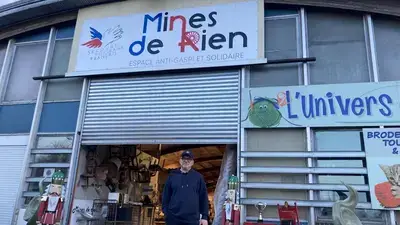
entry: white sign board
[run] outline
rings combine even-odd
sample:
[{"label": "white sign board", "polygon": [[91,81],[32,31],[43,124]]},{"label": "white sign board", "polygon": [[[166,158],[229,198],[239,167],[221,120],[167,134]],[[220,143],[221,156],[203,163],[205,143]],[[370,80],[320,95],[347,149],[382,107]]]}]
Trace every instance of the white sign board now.
[{"label": "white sign board", "polygon": [[92,19],[84,21],[80,34],[79,45],[74,71],[66,76],[129,72],[150,71],[236,65],[242,65],[252,61],[257,61],[258,53],[258,4],[256,0],[202,7],[178,9],[97,19]]},{"label": "white sign board", "polygon": [[400,82],[364,83],[340,84],[297,86],[263,87],[257,88],[248,88],[242,89],[241,102],[241,119],[242,127],[247,128],[301,127],[324,127],[363,126],[367,125],[374,126],[400,124]]},{"label": "white sign board", "polygon": [[71,211],[70,224],[73,225],[79,225],[84,224],[86,223],[84,219],[80,213],[78,212],[81,211],[82,211],[92,215],[94,214],[93,209],[93,200],[74,199],[73,202],[72,210]]},{"label": "white sign board", "polygon": [[400,128],[386,128],[384,129],[363,129],[363,136],[365,147],[369,181],[372,209],[391,209],[400,210],[400,156],[399,152],[400,148]]}]

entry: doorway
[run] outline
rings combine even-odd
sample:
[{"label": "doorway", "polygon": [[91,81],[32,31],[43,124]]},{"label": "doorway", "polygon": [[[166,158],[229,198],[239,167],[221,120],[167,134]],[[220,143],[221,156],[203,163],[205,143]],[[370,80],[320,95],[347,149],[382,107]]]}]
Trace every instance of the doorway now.
[{"label": "doorway", "polygon": [[195,163],[193,168],[203,175],[208,189],[209,205],[209,216],[211,225],[215,215],[214,204],[214,196],[220,173],[224,154],[226,150],[226,145],[214,145],[210,144],[204,145],[145,144],[141,145],[102,145],[82,146],[79,158],[70,223],[71,225],[80,224],[101,225],[109,224],[144,225],[164,225],[164,215],[161,209],[162,193],[169,171],[180,168],[179,162],[180,154],[185,150],[192,150]]}]

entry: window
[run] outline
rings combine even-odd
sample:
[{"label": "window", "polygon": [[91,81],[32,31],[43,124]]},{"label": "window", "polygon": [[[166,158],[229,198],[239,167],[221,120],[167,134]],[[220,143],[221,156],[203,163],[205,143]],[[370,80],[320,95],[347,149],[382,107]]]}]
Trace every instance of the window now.
[{"label": "window", "polygon": [[[284,10],[272,8],[267,5],[266,16],[264,25],[265,29],[265,55],[269,60],[278,59],[296,58],[301,56],[300,47],[299,22],[299,18],[297,10]],[[250,87],[282,86],[298,85],[302,83],[301,72],[301,67],[297,64],[286,64],[284,65],[260,65],[251,67],[250,83]]]},{"label": "window", "polygon": [[308,181],[305,175],[289,174],[265,174],[249,173],[247,177],[247,181],[250,182],[256,182],[260,183],[264,182],[277,183],[301,184],[306,184]]},{"label": "window", "polygon": [[400,52],[400,21],[398,20],[382,18],[378,17],[374,17],[373,24],[374,22],[374,28],[376,45],[377,59],[379,71],[379,81],[393,81],[400,80],[400,75],[398,72],[400,69],[400,64],[398,63],[400,59],[399,50]]},{"label": "window", "polygon": [[[33,194],[29,192],[39,192],[38,184],[41,178],[51,176],[50,172],[60,170],[64,173],[67,178],[69,170],[73,141],[73,136],[65,134],[67,135],[39,135],[36,140],[36,148],[33,149],[30,158],[31,167],[30,174],[30,179],[27,191],[27,196],[24,192],[25,202],[26,204],[31,194]],[[36,164],[33,167],[32,164]],[[48,178],[46,182],[49,182]]]},{"label": "window", "polygon": [[278,129],[246,129],[248,138],[247,141],[247,151],[306,151],[306,135],[304,129],[291,129],[285,128],[281,129],[277,128]]},{"label": "window", "polygon": [[[31,177],[43,177],[44,173],[46,168],[32,168]],[[69,169],[67,168],[52,168],[56,170],[55,171],[61,170],[65,175],[66,176],[68,175],[69,171]]]},{"label": "window", "polygon": [[[348,152],[363,151],[362,142],[362,135],[361,131],[357,130],[337,130],[333,131],[315,131],[315,151],[329,151],[333,152],[335,151]],[[335,168],[366,168],[365,158],[352,158],[348,159],[338,158],[316,158],[315,163],[316,167]],[[354,175],[350,176],[346,175],[327,175],[318,175],[317,177],[318,183],[324,183],[339,184],[343,181],[346,182],[346,180],[350,184],[366,184],[366,175]]]},{"label": "window", "polygon": [[[337,151],[342,152],[358,152],[363,151],[362,131],[358,130],[329,130],[331,131],[316,130],[314,134],[315,144],[315,151],[328,151],[333,152]],[[345,168],[366,168],[366,163],[364,158],[316,158],[314,164],[315,162],[316,167]],[[368,183],[367,176],[362,174],[359,175],[355,174],[350,175],[346,174],[337,174],[333,175],[327,174],[320,174],[316,176],[317,180],[317,183],[326,184],[339,184],[342,182],[355,185],[365,185]],[[347,198],[349,192],[345,191],[334,190],[330,191],[316,191],[317,200],[333,202]],[[362,221],[378,221],[378,224],[382,224],[383,216],[384,214],[378,210],[357,210],[357,214]],[[316,208],[317,224],[332,223],[332,208]],[[363,191],[358,191],[359,203],[365,203],[370,202],[369,192]]]},{"label": "window", "polygon": [[41,76],[45,58],[47,45],[47,42],[41,42],[43,43],[26,44],[18,45],[14,46],[15,48],[12,64],[10,72],[4,97],[4,102],[27,101],[32,101],[36,100],[38,92],[40,82],[34,81],[31,77],[37,76]]},{"label": "window", "polygon": [[[72,44],[72,37],[73,39],[75,25],[68,23],[56,28],[56,40],[55,40],[53,56],[51,62],[49,75],[63,75],[67,72]],[[82,83],[82,79],[78,78],[70,78],[66,79],[61,79],[49,80],[44,100],[47,101],[68,101],[72,100],[79,101],[81,96]]]},{"label": "window", "polygon": [[360,131],[349,130],[345,130],[339,131],[317,131],[315,134],[315,138],[316,150],[319,151],[362,151],[362,135]]},{"label": "window", "polygon": [[[305,130],[301,129],[246,129],[247,142],[246,151],[280,152],[306,151],[306,137]],[[308,192],[303,190],[254,189],[247,189],[247,198],[285,199],[290,200],[308,200]],[[257,167],[270,167],[283,168],[298,167],[303,168],[307,167],[307,160],[303,158],[271,158],[266,157],[262,158],[246,158],[246,166]],[[247,182],[274,183],[281,183],[302,184],[306,183],[306,174],[284,174],[272,173],[263,174],[249,173],[247,177]]]},{"label": "window", "polygon": [[34,102],[37,97],[40,82],[32,80],[32,77],[37,76],[41,76],[44,64],[50,28],[45,28],[26,33],[15,37],[15,41],[10,50],[9,60],[10,64],[6,72],[4,70],[4,89],[1,98],[2,102],[12,103],[25,102]]},{"label": "window", "polygon": [[72,148],[73,142],[73,137],[71,136],[40,136],[37,138],[37,142],[36,144],[37,148],[44,149],[67,149]]},{"label": "window", "polygon": [[55,154],[33,154],[32,161],[32,163],[69,163],[70,159],[70,154],[66,154],[58,153],[55,152]]},{"label": "window", "polygon": [[310,64],[310,84],[317,84],[350,83],[357,82],[370,82],[370,77],[368,63],[366,43],[364,27],[363,16],[352,13],[337,13],[323,12],[319,11],[307,11],[308,41],[309,51],[309,55],[318,58],[315,63]]},{"label": "window", "polygon": [[[28,187],[28,192],[39,192],[39,183],[30,183]],[[43,187],[46,188],[47,186],[47,185],[51,184],[48,182],[43,182]]]},{"label": "window", "polygon": [[5,43],[1,43],[0,41],[0,75],[1,73],[1,72],[4,60],[5,55],[7,48],[7,44]]},{"label": "window", "polygon": [[6,134],[19,133],[30,133],[31,126],[34,114],[35,104],[15,104],[11,105],[6,105],[0,106],[0,133]]},{"label": "window", "polygon": [[54,102],[52,103],[44,103],[42,109],[38,132],[41,133],[63,133],[74,132],[76,127],[77,120],[79,108],[79,102]]},{"label": "window", "polygon": [[[358,217],[362,222],[362,224],[367,225],[376,225],[391,224],[386,222],[387,220],[387,216],[385,212],[386,211],[379,210],[357,209],[356,210],[356,214]],[[317,219],[316,224],[319,225],[332,224],[332,208],[316,208],[316,213]]]},{"label": "window", "polygon": [[72,39],[69,39],[65,40],[56,40],[54,48],[54,51],[51,63],[50,70],[50,75],[64,75],[67,70],[69,61],[72,43]]}]

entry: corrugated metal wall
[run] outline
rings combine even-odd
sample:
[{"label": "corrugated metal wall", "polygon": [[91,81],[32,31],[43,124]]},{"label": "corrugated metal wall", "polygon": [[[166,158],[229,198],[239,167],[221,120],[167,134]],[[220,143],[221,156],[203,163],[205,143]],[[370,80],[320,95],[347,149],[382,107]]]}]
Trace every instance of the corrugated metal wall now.
[{"label": "corrugated metal wall", "polygon": [[88,97],[82,135],[82,144],[123,144],[172,143],[176,144],[189,143],[237,143],[238,119],[239,77],[239,71],[230,72],[157,76],[105,79],[94,79],[90,81]]},{"label": "corrugated metal wall", "polygon": [[2,165],[0,168],[0,218],[0,224],[11,224],[12,220],[13,212],[14,207],[20,182],[19,178],[21,175],[24,157],[25,156],[26,146],[0,146],[0,165]]}]

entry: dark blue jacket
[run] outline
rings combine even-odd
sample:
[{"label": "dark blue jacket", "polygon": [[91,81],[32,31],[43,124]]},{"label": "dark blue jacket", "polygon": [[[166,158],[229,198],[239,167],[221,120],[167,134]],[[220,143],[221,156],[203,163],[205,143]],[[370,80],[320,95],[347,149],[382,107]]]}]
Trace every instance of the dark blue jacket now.
[{"label": "dark blue jacket", "polygon": [[201,174],[192,169],[188,173],[184,173],[179,169],[170,172],[169,176],[164,187],[162,199],[162,210],[167,219],[181,222],[190,223],[197,222],[200,218],[200,214],[202,215],[202,219],[208,219],[208,194],[206,185]]}]

